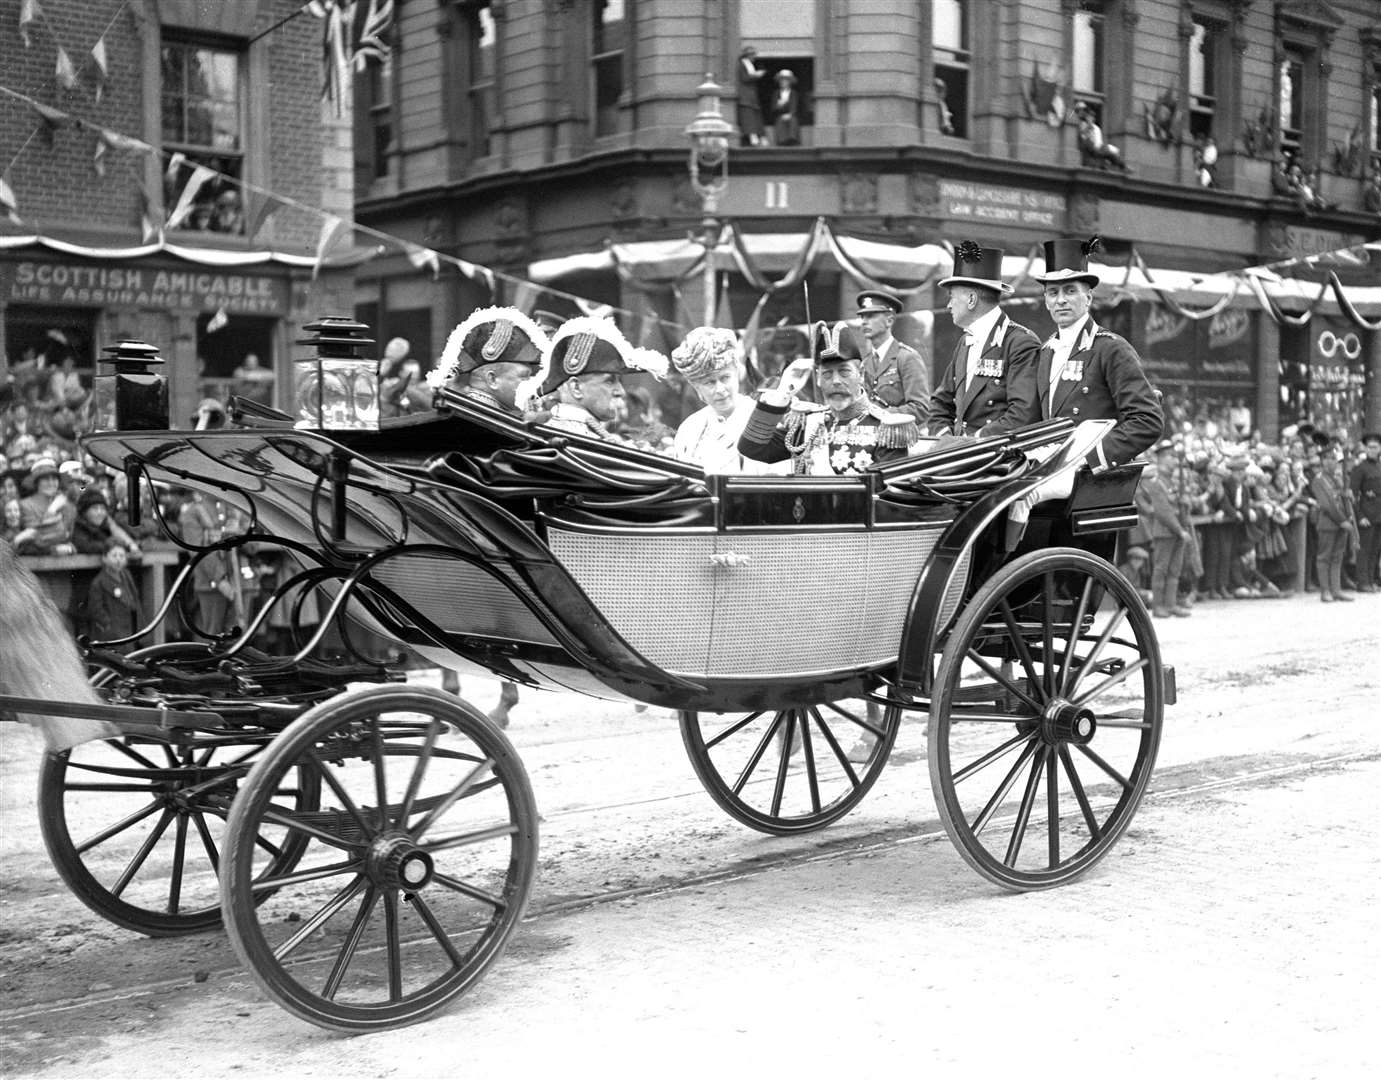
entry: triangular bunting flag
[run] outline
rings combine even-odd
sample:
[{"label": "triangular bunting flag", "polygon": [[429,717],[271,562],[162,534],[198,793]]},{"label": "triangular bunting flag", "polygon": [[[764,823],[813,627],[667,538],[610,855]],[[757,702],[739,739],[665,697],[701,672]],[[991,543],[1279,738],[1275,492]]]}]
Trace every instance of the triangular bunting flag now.
[{"label": "triangular bunting flag", "polygon": [[409,262],[418,270],[428,267],[432,270],[433,278],[440,275],[440,257],[436,251],[416,245],[407,245],[406,252]]},{"label": "triangular bunting flag", "polygon": [[21,0],[18,24],[19,34],[26,48],[31,47],[31,41],[29,31],[30,24],[36,20],[41,10],[38,0]]},{"label": "triangular bunting flag", "polygon": [[205,184],[215,177],[216,172],[208,167],[199,164],[193,171],[168,218],[166,227],[170,229],[178,228],[190,216],[196,197]]},{"label": "triangular bunting flag", "polygon": [[116,150],[125,150],[145,152],[155,149],[149,144],[109,129],[100,129],[99,134],[100,139],[110,148]]},{"label": "triangular bunting flag", "polygon": [[101,101],[106,83],[108,79],[108,64],[104,36],[97,41],[90,54],[95,64],[96,70],[94,97],[97,104]]},{"label": "triangular bunting flag", "polygon": [[16,197],[8,182],[0,177],[0,209],[3,209],[7,218],[16,225],[23,225],[22,221],[18,214],[18,206]]},{"label": "triangular bunting flag", "polygon": [[60,85],[67,90],[71,90],[75,87],[77,79],[76,71],[69,56],[64,48],[60,44],[57,48],[55,71],[56,77]]},{"label": "triangular bunting flag", "polygon": [[66,122],[69,118],[68,114],[58,109],[30,99],[29,103],[34,112],[38,115],[42,126],[40,134],[49,149],[53,146],[55,130]]},{"label": "triangular bunting flag", "polygon": [[245,194],[247,205],[245,237],[251,239],[257,235],[272,214],[285,205],[282,201],[267,193],[246,189]]},{"label": "triangular bunting flag", "polygon": [[343,233],[354,231],[352,223],[332,214],[327,213],[324,217],[317,247],[312,273],[313,280],[317,277],[326,257],[339,241]]}]

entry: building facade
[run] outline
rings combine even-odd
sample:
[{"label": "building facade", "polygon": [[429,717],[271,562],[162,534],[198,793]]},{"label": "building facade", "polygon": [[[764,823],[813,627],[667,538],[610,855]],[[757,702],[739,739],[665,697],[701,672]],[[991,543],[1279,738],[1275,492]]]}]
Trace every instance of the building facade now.
[{"label": "building facade", "polygon": [[8,13],[0,30],[0,168],[7,196],[0,240],[0,364],[56,364],[70,356],[88,379],[104,346],[129,337],[155,344],[167,362],[174,422],[185,423],[201,397],[239,393],[286,407],[293,340],[313,316],[352,311],[352,274],[317,265],[331,222],[349,222],[354,204],[350,113],[322,103],[322,23],[297,0],[258,0],[210,5],[189,0],[46,0],[20,8],[17,28]]},{"label": "building facade", "polygon": [[[1381,14],[1373,0],[398,0],[392,56],[355,81],[356,210],[362,224],[548,289],[499,282],[500,299],[567,312],[601,303],[619,310],[629,332],[659,345],[711,312],[735,326],[773,327],[852,315],[854,292],[870,282],[901,291],[929,356],[947,358],[954,336],[933,283],[949,271],[948,245],[966,239],[1004,248],[1019,280],[1042,239],[1099,233],[1109,267],[1098,316],[1137,343],[1154,378],[1186,411],[1243,399],[1268,435],[1292,420],[1381,424],[1377,273],[1381,257],[1357,246],[1381,233]],[[360,271],[358,315],[435,350],[449,328],[493,294],[483,276],[418,274],[408,260],[380,258]],[[763,139],[737,138],[711,226],[688,174],[686,129],[707,71],[722,86],[724,117],[743,126],[763,117]],[[1343,300],[1320,271],[1297,293],[1238,284],[1214,292],[1215,275],[1265,264],[1293,277],[1292,260],[1348,248],[1337,266]],[[1011,302],[1013,316],[1044,336],[1052,329],[1028,279]],[[754,340],[790,352],[793,340],[763,331]]]}]

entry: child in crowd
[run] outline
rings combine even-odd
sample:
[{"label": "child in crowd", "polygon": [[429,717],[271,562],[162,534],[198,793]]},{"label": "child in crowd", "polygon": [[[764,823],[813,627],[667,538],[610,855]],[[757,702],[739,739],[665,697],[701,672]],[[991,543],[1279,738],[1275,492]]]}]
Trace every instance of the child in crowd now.
[{"label": "child in crowd", "polygon": [[[105,549],[101,569],[89,587],[85,607],[86,624],[90,638],[97,642],[119,639],[133,635],[143,626],[137,588],[127,566],[127,548],[113,539]],[[125,651],[128,646],[118,646],[115,651]]]}]

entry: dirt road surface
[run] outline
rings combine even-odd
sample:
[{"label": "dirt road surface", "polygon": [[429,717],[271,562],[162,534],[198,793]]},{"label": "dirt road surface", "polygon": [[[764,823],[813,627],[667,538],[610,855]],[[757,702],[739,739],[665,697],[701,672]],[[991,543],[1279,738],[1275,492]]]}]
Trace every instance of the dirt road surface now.
[{"label": "dirt road surface", "polygon": [[[33,795],[40,744],[28,729],[0,724],[0,1076],[11,1077],[643,1077],[786,1075],[804,1077],[1071,1075],[1341,1078],[1381,1075],[1376,1025],[1381,1005],[1381,593],[1326,607],[1312,597],[1199,606],[1193,618],[1158,622],[1164,656],[1177,669],[1181,702],[1170,710],[1152,790],[1125,838],[1095,870],[1068,887],[1020,896],[1003,893],[973,873],[952,849],[937,818],[926,773],[924,717],[906,719],[891,764],[861,807],[834,827],[803,838],[764,837],[734,824],[698,789],[669,713],[564,696],[526,694],[509,731],[527,764],[543,818],[539,879],[528,919],[486,979],[448,1011],[417,1027],[350,1039],[316,1030],[262,999],[221,933],[151,941],[103,922],[69,894],[49,865],[37,829]],[[498,696],[494,683],[464,686],[484,709]]]}]

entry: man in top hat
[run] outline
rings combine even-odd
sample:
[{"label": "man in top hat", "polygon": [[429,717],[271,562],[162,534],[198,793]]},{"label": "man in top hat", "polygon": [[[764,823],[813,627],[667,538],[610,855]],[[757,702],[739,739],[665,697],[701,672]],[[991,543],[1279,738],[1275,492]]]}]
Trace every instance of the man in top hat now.
[{"label": "man in top hat", "polygon": [[1358,549],[1356,559],[1356,582],[1358,591],[1370,593],[1378,591],[1378,559],[1381,555],[1381,433],[1369,432],[1361,437],[1365,457],[1353,467],[1349,479],[1353,495],[1358,531]]},{"label": "man in top hat", "polygon": [[867,291],[857,294],[858,314],[863,334],[869,347],[865,352],[863,371],[866,389],[874,402],[894,411],[909,413],[919,424],[924,424],[928,414],[931,381],[927,365],[918,352],[891,336],[895,317],[903,310],[901,299],[882,291]]},{"label": "man in top hat", "polygon": [[1045,306],[1058,328],[1039,351],[1036,374],[1040,418],[1069,417],[1077,423],[1093,419],[1113,419],[1117,423],[1085,459],[1094,471],[1130,462],[1160,439],[1164,423],[1158,396],[1148,381],[1136,351],[1123,338],[1099,326],[1089,315],[1094,290],[1100,279],[1088,270],[1088,255],[1099,246],[1097,237],[1086,243],[1071,238],[1044,242],[1046,273],[1035,277],[1044,287]]},{"label": "man in top hat", "polygon": [[672,353],[671,362],[678,373],[689,383],[704,407],[687,417],[676,431],[672,450],[678,459],[699,464],[707,474],[742,474],[759,475],[786,471],[784,465],[772,465],[745,457],[739,450],[739,440],[755,407],[755,400],[741,392],[740,349],[737,335],[731,330],[713,327],[695,327]]},{"label": "man in top hat", "polygon": [[855,330],[842,321],[831,328],[823,322],[816,325],[812,335],[816,384],[825,406],[794,399],[812,373],[811,358],[796,359],[783,372],[778,386],[762,393],[738,444],[744,456],[767,462],[791,460],[795,475],[860,475],[869,465],[906,456],[921,434],[911,414],[889,411],[871,400],[864,385],[862,347]]},{"label": "man in top hat", "polygon": [[548,337],[532,319],[515,307],[486,307],[475,311],[450,334],[435,369],[425,379],[432,388],[441,388],[452,382],[459,383],[461,396],[515,418],[521,418],[522,412],[517,403],[519,385],[535,375],[550,344]]},{"label": "man in top hat", "polygon": [[611,320],[581,316],[567,320],[553,336],[547,354],[546,373],[538,392],[542,397],[558,392],[559,400],[544,423],[549,427],[607,441],[620,441],[607,426],[619,416],[625,395],[621,375],[642,370],[664,378],[668,363],[665,357],[650,349],[633,348]]},{"label": "man in top hat", "polygon": [[956,326],[965,331],[938,386],[930,398],[927,428],[931,435],[991,436],[1028,424],[1040,418],[1035,379],[1040,340],[1033,331],[1011,321],[998,306],[1003,296],[1011,294],[1014,288],[1001,280],[1002,249],[982,247],[967,239],[956,247],[954,274],[938,283],[949,291],[946,307]]}]

